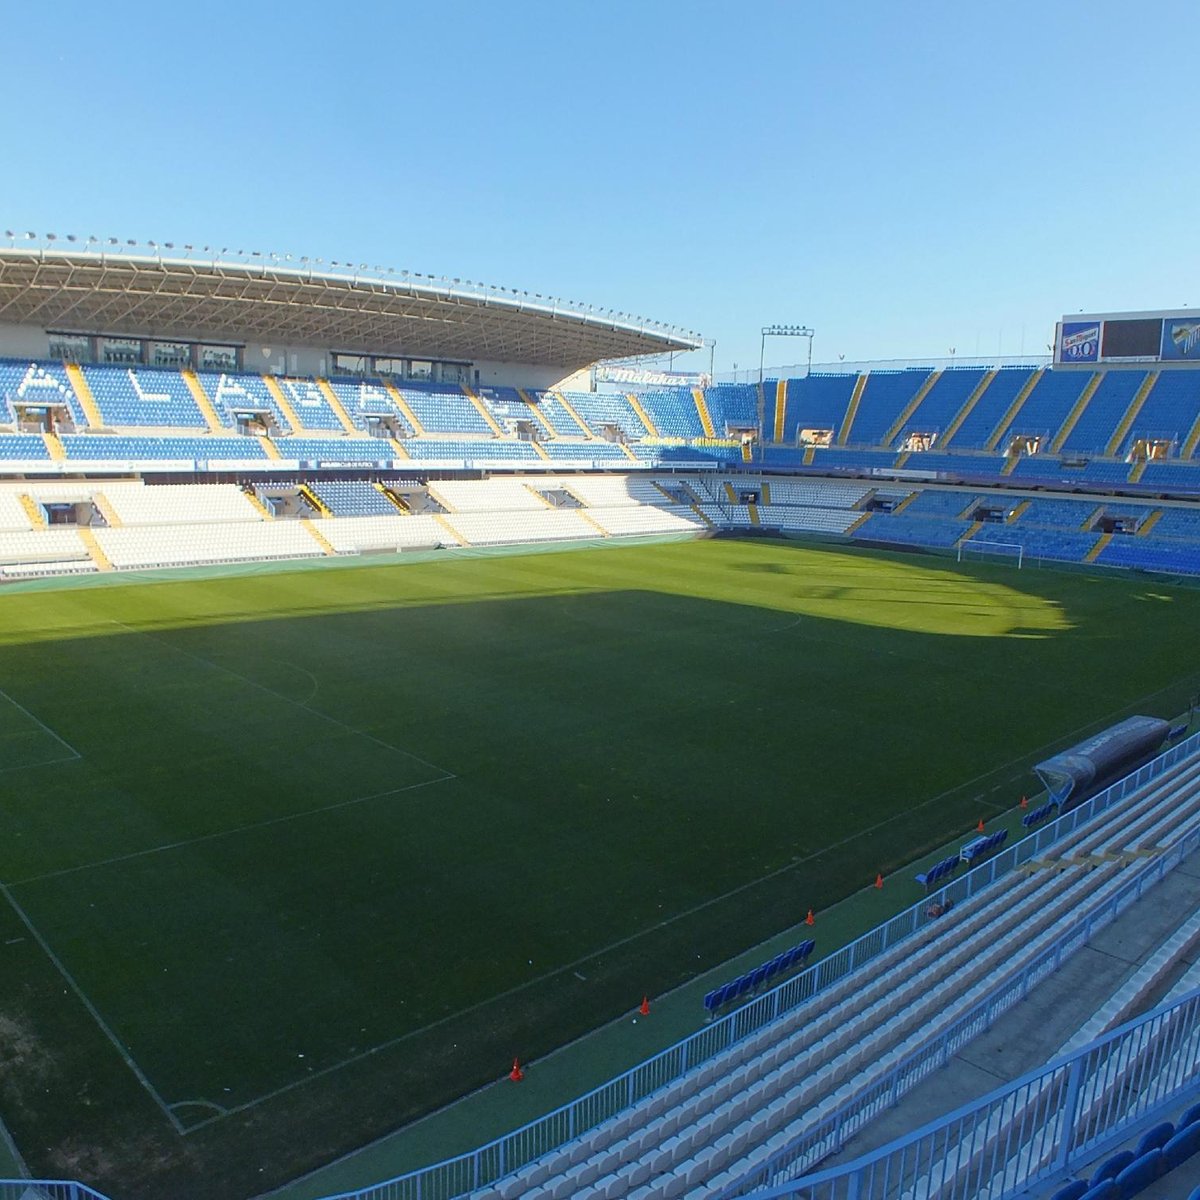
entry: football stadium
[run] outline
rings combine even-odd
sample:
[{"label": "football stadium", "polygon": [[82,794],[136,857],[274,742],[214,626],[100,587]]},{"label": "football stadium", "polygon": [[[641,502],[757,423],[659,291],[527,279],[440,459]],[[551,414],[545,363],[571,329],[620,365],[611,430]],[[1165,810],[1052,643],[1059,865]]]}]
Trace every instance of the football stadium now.
[{"label": "football stadium", "polygon": [[1133,1196],[1200,1173],[1200,870],[1200,666],[1189,655],[1200,616],[1200,324],[1186,309],[1063,316],[1047,358],[815,365],[746,382],[670,370],[670,356],[704,349],[701,335],[633,315],[455,279],[199,248],[12,236],[0,252],[0,704],[3,788],[0,1033],[3,1200],[602,1198],[1107,1198]]}]

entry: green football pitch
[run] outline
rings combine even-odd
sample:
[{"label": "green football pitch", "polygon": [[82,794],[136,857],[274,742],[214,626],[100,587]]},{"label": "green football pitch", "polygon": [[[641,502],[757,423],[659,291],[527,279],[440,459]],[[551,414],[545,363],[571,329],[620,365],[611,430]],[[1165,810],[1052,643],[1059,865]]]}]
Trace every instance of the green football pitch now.
[{"label": "green football pitch", "polygon": [[755,943],[1016,802],[1037,759],[1130,712],[1176,715],[1194,695],[1200,594],[1132,578],[1056,573],[755,540],[715,540],[506,556],[445,555],[442,561],[21,590],[0,594],[0,1110],[35,1172],[84,1178],[118,1197],[248,1197],[502,1075],[514,1054],[533,1059]]}]

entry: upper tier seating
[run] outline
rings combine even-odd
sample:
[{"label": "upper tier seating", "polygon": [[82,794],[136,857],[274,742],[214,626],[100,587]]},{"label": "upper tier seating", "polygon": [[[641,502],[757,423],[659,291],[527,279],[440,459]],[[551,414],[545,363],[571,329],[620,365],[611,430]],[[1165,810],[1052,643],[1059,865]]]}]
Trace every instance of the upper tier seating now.
[{"label": "upper tier seating", "polygon": [[[839,436],[858,377],[848,374],[813,374],[801,379],[786,380],[786,410],[782,441],[789,444],[795,443],[799,432],[806,429],[831,430],[835,442]],[[775,406],[772,402],[776,395],[776,381],[770,380],[764,384],[768,424],[772,426],[771,432],[764,431],[765,440],[772,440]]]},{"label": "upper tier seating", "polygon": [[38,362],[27,360],[0,360],[0,395],[5,403],[5,420],[16,420],[15,406],[19,404],[32,406],[43,405],[64,407],[70,412],[73,423],[78,426],[86,425],[77,397],[61,362]]},{"label": "upper tier seating", "polygon": [[[542,461],[530,442],[497,439],[485,440],[457,440],[446,438],[414,438],[404,442],[404,449],[413,459],[427,461],[445,461],[460,465],[466,461],[474,464],[487,463],[508,464],[513,465],[535,463]],[[391,458],[396,456],[389,451]]]},{"label": "upper tier seating", "polygon": [[588,393],[568,392],[563,395],[575,410],[597,434],[604,426],[609,425],[618,427],[629,440],[640,440],[648,436],[648,430],[633,408],[627,396],[622,393]]},{"label": "upper tier seating", "polygon": [[650,389],[640,394],[640,401],[662,437],[691,439],[705,436],[691,389],[680,387]]},{"label": "upper tier seating", "polygon": [[206,429],[207,425],[179,370],[145,367],[101,366],[87,365],[81,369],[105,424],[116,426],[155,426]]},{"label": "upper tier seating", "polygon": [[[717,436],[723,435],[731,428],[756,428],[758,423],[758,407],[759,389],[755,384],[716,384],[706,389],[705,398]],[[773,404],[764,408],[764,425],[767,424],[767,413],[773,410]]]},{"label": "upper tier seating", "polygon": [[269,414],[277,428],[284,433],[291,432],[290,426],[261,376],[246,373],[236,374],[201,373],[198,377],[201,385],[212,403],[222,424],[233,425],[238,414],[258,415]]},{"label": "upper tier seating", "polygon": [[157,437],[77,434],[63,436],[61,440],[68,458],[80,460],[142,460],[201,461],[262,459],[268,457],[260,444],[254,437]]},{"label": "upper tier seating", "polygon": [[908,434],[914,432],[940,434],[947,428],[985,376],[986,370],[979,368],[954,368],[940,372],[927,393],[902,427],[895,444],[900,445]]},{"label": "upper tier seating", "polygon": [[1118,453],[1125,453],[1136,439],[1161,439],[1173,444],[1173,453],[1180,454],[1189,434],[1200,419],[1200,372],[1183,370],[1164,369],[1160,371],[1142,407],[1135,418],[1123,445],[1119,449]]},{"label": "upper tier seating", "polygon": [[1100,382],[1074,426],[1061,446],[1061,452],[1098,455],[1103,454],[1135,395],[1146,379],[1146,372],[1139,370],[1120,370],[1110,369],[1103,374]]},{"label": "upper tier seating", "polygon": [[398,457],[391,443],[384,439],[372,437],[336,438],[308,438],[301,436],[291,436],[275,440],[276,447],[282,459],[312,462],[379,463],[390,462]]},{"label": "upper tier seating", "polygon": [[532,401],[535,411],[540,412],[553,431],[555,437],[573,439],[591,437],[591,432],[582,421],[582,416],[578,421],[569,411],[558,394],[552,391],[533,391],[527,393]]},{"label": "upper tier seating", "polygon": [[309,379],[280,378],[277,382],[285,398],[291,406],[303,429],[315,430],[343,431],[343,426],[316,381]]},{"label": "upper tier seating", "polygon": [[329,382],[332,391],[352,421],[360,428],[365,428],[367,416],[391,418],[407,436],[412,436],[412,428],[385,385],[378,380],[355,380],[336,379]]},{"label": "upper tier seating", "polygon": [[904,470],[938,472],[961,478],[995,477],[1000,475],[1007,461],[1004,456],[975,453],[959,453],[953,452],[939,453],[935,450],[925,451],[914,451],[902,464]]},{"label": "upper tier seating", "polygon": [[982,450],[986,448],[1011,405],[1030,380],[1034,370],[1027,367],[1006,367],[999,370],[965,418],[949,443],[957,450]]},{"label": "upper tier seating", "polygon": [[1000,439],[999,449],[1006,450],[1012,437],[1016,435],[1042,437],[1042,452],[1047,450],[1092,377],[1085,371],[1060,371],[1048,370],[1043,373],[1013,420],[1009,422]]},{"label": "upper tier seating", "polygon": [[884,444],[885,435],[929,378],[930,372],[927,368],[909,368],[898,371],[873,371],[868,374],[853,421],[846,439],[847,444],[858,446],[878,446]]},{"label": "upper tier seating", "polygon": [[466,433],[494,436],[494,432],[461,387],[448,384],[440,385],[420,385],[407,381],[397,384],[397,389],[427,433],[461,434]]},{"label": "upper tier seating", "polygon": [[0,434],[0,460],[18,461],[48,460],[49,454],[44,440],[40,434],[20,433],[22,434]]},{"label": "upper tier seating", "polygon": [[588,460],[618,462],[630,461],[618,444],[597,439],[586,443],[577,443],[551,442],[545,443],[544,448],[552,460]]}]

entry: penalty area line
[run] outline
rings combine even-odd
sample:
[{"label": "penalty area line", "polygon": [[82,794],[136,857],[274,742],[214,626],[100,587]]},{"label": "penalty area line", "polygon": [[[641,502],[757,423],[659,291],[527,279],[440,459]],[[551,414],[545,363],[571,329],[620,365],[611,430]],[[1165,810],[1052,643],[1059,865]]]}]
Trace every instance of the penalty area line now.
[{"label": "penalty area line", "polygon": [[438,778],[419,782],[365,796],[352,798],[316,808],[270,818],[225,830],[221,830],[112,857],[16,880],[10,880],[2,887],[15,887],[47,881],[91,869],[119,864],[141,858],[274,826],[405,793],[456,779],[457,775],[447,774]]},{"label": "penalty area line", "polygon": [[[310,715],[326,721],[347,732],[371,741],[390,751],[452,778],[452,773],[412,752],[396,746],[373,734],[351,725],[331,715],[311,706],[310,702],[315,694],[315,689],[305,701],[297,701],[231,668],[176,645],[162,637],[115,620],[110,620],[112,624],[131,633],[144,637],[213,670],[224,672],[249,686],[259,690],[279,701],[293,706]],[[316,686],[317,682],[312,673],[289,661],[288,665],[307,674]]]},{"label": "penalty area line", "polygon": [[[72,761],[84,757],[79,751],[45,723],[12,697],[8,692],[0,688],[0,696],[46,733],[62,745],[69,753],[66,758],[54,760],[56,762]],[[29,765],[51,765],[49,762]]]},{"label": "penalty area line", "polygon": [[7,885],[0,883],[0,892],[43,952],[141,1085],[176,1131],[182,1135],[186,1130],[101,1014],[59,957],[55,953],[28,915],[12,895]]}]

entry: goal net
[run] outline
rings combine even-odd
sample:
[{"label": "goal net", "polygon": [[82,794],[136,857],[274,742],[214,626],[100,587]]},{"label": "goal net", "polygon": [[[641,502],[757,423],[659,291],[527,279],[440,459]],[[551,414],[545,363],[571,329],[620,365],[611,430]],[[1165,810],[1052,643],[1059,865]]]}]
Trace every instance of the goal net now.
[{"label": "goal net", "polygon": [[1001,559],[1014,564],[1019,569],[1023,566],[1024,548],[1022,544],[974,539],[959,543],[957,556],[958,562],[988,559]]}]

